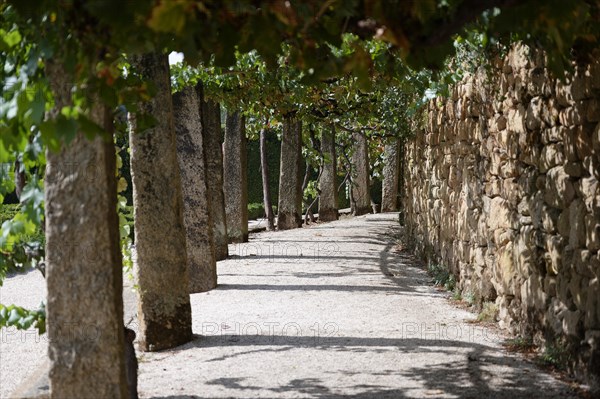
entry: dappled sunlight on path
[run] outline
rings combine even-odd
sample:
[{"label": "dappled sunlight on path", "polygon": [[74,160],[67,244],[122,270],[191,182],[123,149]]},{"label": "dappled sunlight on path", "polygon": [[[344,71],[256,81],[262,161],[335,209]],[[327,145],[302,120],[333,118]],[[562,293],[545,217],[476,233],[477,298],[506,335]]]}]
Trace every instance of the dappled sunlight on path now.
[{"label": "dappled sunlight on path", "polygon": [[231,259],[219,263],[219,287],[211,292],[192,295],[195,341],[172,350],[141,355],[139,388],[141,397],[183,398],[419,398],[527,398],[534,397],[557,398],[574,397],[568,387],[525,361],[505,352],[501,345],[504,338],[497,330],[470,323],[476,316],[447,303],[446,295],[430,285],[430,279],[408,254],[397,251],[398,214],[381,214],[343,220],[302,229],[253,235],[249,243],[230,246]]}]

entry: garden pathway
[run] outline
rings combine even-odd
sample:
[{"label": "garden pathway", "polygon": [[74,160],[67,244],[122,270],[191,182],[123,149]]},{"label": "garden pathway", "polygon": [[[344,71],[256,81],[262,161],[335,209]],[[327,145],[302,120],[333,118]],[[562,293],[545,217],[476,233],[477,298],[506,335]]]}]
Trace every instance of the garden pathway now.
[{"label": "garden pathway", "polygon": [[[447,294],[431,286],[431,279],[399,244],[400,229],[396,214],[378,214],[342,220],[284,232],[264,232],[251,235],[249,243],[230,246],[231,259],[219,262],[219,287],[211,292],[191,295],[195,341],[171,350],[154,353],[138,353],[140,360],[139,389],[141,398],[485,398],[576,398],[570,387],[519,356],[506,351],[501,343],[507,338],[496,329],[473,323],[477,315],[449,303]],[[46,342],[35,335],[3,331],[0,346],[0,396],[5,397],[20,379],[45,358]],[[35,307],[44,296],[43,280],[38,272],[8,279],[0,290],[1,301]],[[126,318],[135,310],[135,300],[129,288],[125,290]]]}]

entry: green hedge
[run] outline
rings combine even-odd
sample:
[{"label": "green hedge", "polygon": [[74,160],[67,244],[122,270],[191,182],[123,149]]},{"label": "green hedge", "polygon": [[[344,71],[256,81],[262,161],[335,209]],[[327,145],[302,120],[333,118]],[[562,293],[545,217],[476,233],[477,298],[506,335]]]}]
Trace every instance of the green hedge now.
[{"label": "green hedge", "polygon": [[4,205],[0,205],[0,224],[1,226],[3,222],[7,220],[11,220],[16,214],[19,210],[20,205],[18,204],[2,204]]},{"label": "green hedge", "polygon": [[[247,147],[247,153],[248,163],[247,167],[248,195],[248,203],[251,204],[263,203],[262,181],[260,155],[260,146],[258,141],[249,141]],[[267,161],[269,169],[269,185],[272,204],[276,205],[278,201],[279,173],[280,169],[280,150],[281,143],[274,132],[270,132],[267,136]]]}]

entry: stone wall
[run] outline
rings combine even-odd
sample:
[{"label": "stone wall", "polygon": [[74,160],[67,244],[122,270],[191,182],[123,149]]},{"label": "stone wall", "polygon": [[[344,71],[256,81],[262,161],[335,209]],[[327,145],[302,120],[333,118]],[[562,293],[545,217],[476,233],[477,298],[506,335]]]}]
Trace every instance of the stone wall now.
[{"label": "stone wall", "polygon": [[450,98],[433,100],[427,107],[423,130],[405,147],[405,219],[408,230],[415,239],[418,252],[433,262],[446,266],[456,275],[461,293],[472,295],[478,303],[493,301],[498,306],[500,326],[515,334],[533,336],[538,343],[566,348],[574,370],[597,386],[600,366],[600,187],[600,62],[580,66],[564,82],[551,78],[544,64],[544,53],[516,44],[504,59],[495,61],[493,66],[466,78],[452,90]]}]

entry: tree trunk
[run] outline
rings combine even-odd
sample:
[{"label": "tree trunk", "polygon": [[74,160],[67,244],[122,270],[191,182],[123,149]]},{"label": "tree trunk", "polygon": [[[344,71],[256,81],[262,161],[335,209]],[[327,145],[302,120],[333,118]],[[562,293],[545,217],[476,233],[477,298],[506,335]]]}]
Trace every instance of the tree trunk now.
[{"label": "tree trunk", "polygon": [[181,174],[184,209],[184,222],[186,229],[186,236],[190,293],[204,292],[217,287],[217,278],[212,219],[210,217],[211,199],[207,195],[207,169],[205,163],[205,148],[203,143],[200,104],[196,90],[191,87],[187,87],[173,95],[173,104],[175,127],[177,138],[177,149],[179,166]]},{"label": "tree trunk", "polygon": [[363,134],[353,133],[354,143],[354,152],[352,156],[352,165],[354,169],[352,183],[353,215],[357,216],[369,213],[371,210],[371,202],[370,198],[368,146],[366,137]]},{"label": "tree trunk", "polygon": [[261,164],[262,182],[263,192],[264,206],[268,223],[267,228],[269,231],[274,230],[275,227],[274,222],[274,215],[272,207],[270,192],[269,187],[269,174],[267,152],[267,131],[264,127],[260,132],[260,148]]},{"label": "tree trunk", "polygon": [[302,223],[302,179],[301,171],[302,163],[301,155],[302,137],[302,126],[301,121],[291,115],[284,118],[283,133],[281,147],[278,216],[277,229],[284,230],[301,227]]},{"label": "tree trunk", "polygon": [[331,131],[323,130],[321,141],[322,159],[321,174],[319,184],[320,195],[319,200],[319,221],[325,222],[338,220],[339,216],[338,211],[338,196],[336,184],[336,178],[337,174],[336,167],[335,128],[332,124]]},{"label": "tree trunk", "polygon": [[201,104],[202,126],[202,135],[205,151],[208,196],[210,199],[210,214],[213,225],[213,233],[215,245],[215,258],[217,261],[226,259],[228,255],[228,245],[227,228],[223,187],[223,156],[222,151],[223,136],[221,126],[221,118],[220,105],[210,100],[205,101],[204,98],[202,85],[198,84],[196,88]]},{"label": "tree trunk", "polygon": [[237,243],[247,242],[248,238],[247,161],[245,123],[244,116],[238,111],[233,112],[228,112],[226,120],[224,162],[224,189],[227,226],[228,235],[230,242]]},{"label": "tree trunk", "polygon": [[154,116],[157,125],[142,132],[138,131],[135,116],[130,114],[131,169],[133,188],[136,253],[135,265],[138,273],[139,319],[139,340],[141,349],[147,351],[167,349],[186,343],[192,339],[188,267],[186,248],[186,232],[183,220],[183,205],[181,183],[177,157],[176,138],[174,125],[168,60],[166,55],[152,53],[132,58],[132,65],[145,81],[154,82],[158,88],[154,99],[140,105],[140,112]]},{"label": "tree trunk", "polygon": [[26,184],[26,176],[25,172],[24,167],[19,160],[16,160],[14,164],[14,173],[15,193],[16,197],[20,200],[20,198]]},{"label": "tree trunk", "polygon": [[384,153],[383,185],[382,192],[382,204],[381,208],[382,212],[394,212],[398,210],[398,186],[400,166],[399,149],[400,143],[400,139],[394,139],[385,146]]},{"label": "tree trunk", "polygon": [[[80,133],[57,153],[47,152],[45,192],[47,313],[48,350],[50,361],[49,379],[52,397],[104,397],[127,398],[127,387],[125,374],[122,283],[122,262],[120,250],[116,190],[116,157],[113,143],[99,138],[89,141]],[[55,108],[52,113],[55,118],[63,107],[71,104],[70,88],[73,81],[60,65],[48,62],[45,68],[54,93]],[[98,101],[94,101],[88,117],[108,131],[112,132],[112,114]]]}]

